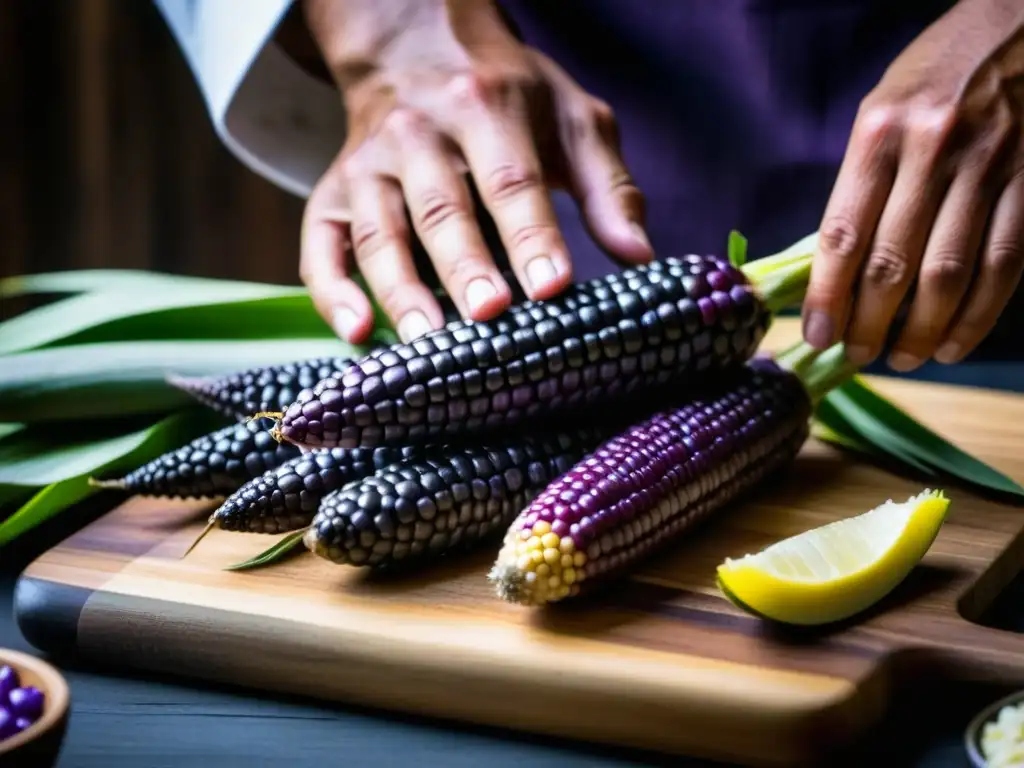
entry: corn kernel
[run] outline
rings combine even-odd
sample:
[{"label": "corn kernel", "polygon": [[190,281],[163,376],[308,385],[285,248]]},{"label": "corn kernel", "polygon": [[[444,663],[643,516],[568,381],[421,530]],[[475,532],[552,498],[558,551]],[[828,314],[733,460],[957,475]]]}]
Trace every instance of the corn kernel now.
[{"label": "corn kernel", "polygon": [[536,536],[542,536],[547,533],[551,531],[550,523],[540,520],[534,524],[533,529],[533,534]]},{"label": "corn kernel", "polygon": [[562,573],[562,579],[565,584],[573,584],[576,580],[576,574],[573,568],[566,568]]},{"label": "corn kernel", "polygon": [[531,550],[530,557],[534,563],[539,564],[544,561],[544,554],[543,550],[537,549]]},{"label": "corn kernel", "polygon": [[555,565],[560,561],[561,555],[557,549],[546,549],[543,553],[544,560],[551,565]]},{"label": "corn kernel", "polygon": [[541,541],[544,547],[549,549],[558,548],[560,544],[560,539],[556,533],[548,532],[541,537]]},{"label": "corn kernel", "polygon": [[542,549],[543,546],[538,536],[532,536],[527,542],[528,547],[531,549]]},{"label": "corn kernel", "polygon": [[550,576],[551,572],[550,566],[546,563],[542,563],[537,565],[535,569],[538,577],[543,578]]},{"label": "corn kernel", "polygon": [[573,565],[573,556],[569,554],[563,554],[561,557],[560,563],[563,569],[566,568],[571,568]]},{"label": "corn kernel", "polygon": [[586,562],[586,554],[582,552],[575,552],[573,559],[573,565],[577,567],[577,568],[583,566]]},{"label": "corn kernel", "polygon": [[559,547],[563,553],[570,554],[575,551],[575,545],[573,541],[570,537],[564,537],[560,540]]},{"label": "corn kernel", "polygon": [[557,591],[561,585],[561,581],[559,577],[555,575],[549,577],[547,581],[549,587],[553,590]]}]

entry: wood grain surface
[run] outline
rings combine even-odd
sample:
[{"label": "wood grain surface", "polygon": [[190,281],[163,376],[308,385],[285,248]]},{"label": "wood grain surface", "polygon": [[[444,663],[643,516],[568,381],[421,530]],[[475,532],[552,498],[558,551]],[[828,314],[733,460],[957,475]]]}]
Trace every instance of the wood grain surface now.
[{"label": "wood grain surface", "polygon": [[[824,632],[782,632],[736,610],[714,588],[714,568],[722,559],[762,548],[775,540],[922,490],[924,482],[851,459],[811,440],[790,470],[643,566],[626,582],[584,601],[537,612],[499,602],[485,578],[497,546],[411,576],[385,578],[304,555],[248,574],[222,569],[269,546],[271,537],[214,531],[187,557],[182,556],[203,525],[210,505],[134,499],[122,505],[33,562],[20,581],[15,602],[19,623],[28,640],[44,650],[69,650],[106,662],[215,680],[531,731],[753,764],[798,764],[826,758],[883,715],[893,686],[912,685],[922,674],[1024,682],[1024,637],[974,623],[1019,569],[1024,553],[1024,511],[946,484],[952,503],[948,521],[922,565],[878,608],[856,622]],[[924,422],[1016,478],[1023,478],[1024,398],[1015,395],[878,378],[873,384]],[[769,336],[768,347],[782,344],[796,332],[792,322],[782,321]]]}]

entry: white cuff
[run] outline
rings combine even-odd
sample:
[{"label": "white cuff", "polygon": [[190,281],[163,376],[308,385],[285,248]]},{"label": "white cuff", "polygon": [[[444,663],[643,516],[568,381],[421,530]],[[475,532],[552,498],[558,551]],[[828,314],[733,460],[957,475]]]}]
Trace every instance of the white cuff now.
[{"label": "white cuff", "polygon": [[345,136],[345,115],[339,95],[333,88],[304,72],[270,39],[293,0],[249,0],[243,9],[233,0],[154,0],[177,40],[199,84],[215,130],[227,147],[250,169],[297,196],[306,197],[340,149]]}]

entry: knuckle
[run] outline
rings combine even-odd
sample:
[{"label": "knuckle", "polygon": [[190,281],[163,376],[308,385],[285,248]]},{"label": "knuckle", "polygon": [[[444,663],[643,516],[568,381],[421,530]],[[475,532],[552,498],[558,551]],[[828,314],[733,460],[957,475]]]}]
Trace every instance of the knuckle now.
[{"label": "knuckle", "polygon": [[405,107],[398,107],[391,111],[384,119],[383,124],[384,129],[393,136],[401,138],[412,138],[426,135],[430,130],[430,122],[428,117],[422,112],[416,109]]},{"label": "knuckle", "polygon": [[958,117],[956,110],[951,107],[916,107],[908,114],[908,129],[912,141],[922,143],[929,147],[938,147],[944,145],[951,136],[956,128]]},{"label": "knuckle", "polygon": [[617,125],[617,119],[613,109],[608,103],[602,100],[593,98],[590,100],[589,113],[590,121],[601,130],[614,130]]},{"label": "knuckle", "polygon": [[431,188],[422,192],[419,197],[416,216],[423,231],[427,233],[435,231],[446,224],[464,217],[468,214],[453,195],[443,190],[436,188]]},{"label": "knuckle", "polygon": [[942,251],[925,260],[920,271],[920,281],[936,286],[941,291],[952,291],[965,285],[970,278],[970,269],[965,259],[965,254],[953,251]]},{"label": "knuckle", "polygon": [[885,145],[900,132],[902,124],[901,114],[899,110],[889,104],[879,104],[867,103],[862,106],[856,122],[856,130],[858,137],[872,145]]},{"label": "knuckle", "polygon": [[[550,244],[555,238],[556,228],[548,224],[528,224],[515,229],[509,236],[509,243],[512,250],[517,251],[539,243],[546,245]],[[530,248],[531,253],[535,250]]]},{"label": "knuckle", "polygon": [[1024,247],[1019,240],[1000,238],[996,238],[990,243],[985,261],[986,268],[1001,276],[1008,278],[1020,271],[1024,257]]},{"label": "knuckle", "polygon": [[505,84],[502,79],[479,72],[457,74],[450,80],[449,91],[456,104],[465,107],[475,107],[487,104],[492,104],[500,99],[505,90]]},{"label": "knuckle", "polygon": [[503,163],[490,171],[486,176],[484,187],[488,196],[495,202],[501,202],[528,192],[540,189],[543,185],[543,180],[539,170],[519,163]]},{"label": "knuckle", "polygon": [[904,285],[910,276],[909,259],[904,251],[899,247],[889,243],[877,243],[873,248],[864,270],[863,278],[869,284],[878,288],[891,288]]},{"label": "knuckle", "polygon": [[377,222],[364,220],[353,222],[351,229],[351,235],[352,247],[357,256],[362,260],[370,259],[383,250],[395,239],[395,235],[383,227]]},{"label": "knuckle", "polygon": [[828,217],[823,223],[819,232],[819,246],[826,255],[837,260],[846,261],[854,259],[858,254],[862,245],[862,238],[859,230],[848,217],[841,215]]}]

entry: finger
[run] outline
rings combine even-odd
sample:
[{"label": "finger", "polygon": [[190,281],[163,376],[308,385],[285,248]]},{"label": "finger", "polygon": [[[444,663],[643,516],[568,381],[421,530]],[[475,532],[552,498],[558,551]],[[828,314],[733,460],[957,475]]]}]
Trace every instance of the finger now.
[{"label": "finger", "polygon": [[919,271],[917,284],[904,326],[889,358],[889,366],[897,371],[906,372],[917,368],[934,354],[970,285],[973,272],[983,240],[985,226],[993,199],[986,192],[980,172],[964,172],[956,178],[942,204],[927,243]]},{"label": "finger", "polygon": [[390,128],[401,153],[401,181],[414,228],[432,260],[438,277],[462,316],[478,321],[492,318],[511,305],[511,292],[490,256],[475,218],[468,186],[453,165],[453,154],[444,144],[440,136],[416,114],[396,113],[392,115]]},{"label": "finger", "polygon": [[348,219],[349,215],[337,165],[331,167],[310,196],[304,212],[300,240],[300,275],[319,314],[332,326],[339,337],[351,343],[363,343],[373,328],[373,316],[371,304],[359,286],[348,276],[348,269],[351,265],[351,248]]},{"label": "finger", "polygon": [[807,343],[819,349],[825,349],[843,337],[849,316],[854,288],[874,232],[896,175],[895,155],[897,140],[895,123],[884,113],[868,112],[857,120],[819,229],[818,248],[812,267],[802,311],[803,336]]},{"label": "finger", "polygon": [[402,340],[408,341],[443,325],[444,319],[440,306],[428,287],[420,279],[415,268],[409,244],[409,236],[401,190],[395,181],[372,175],[352,179],[350,183],[352,206],[352,238],[355,257],[362,275],[386,315],[390,318]]},{"label": "finger", "polygon": [[957,362],[967,355],[990,333],[1019,284],[1024,266],[1024,175],[1016,175],[1004,190],[993,213],[976,279],[962,310],[954,319],[943,342],[933,357],[939,362],[949,364]]},{"label": "finger", "polygon": [[525,106],[518,104],[518,99],[502,93],[501,100],[477,79],[466,78],[457,85],[463,124],[458,132],[460,145],[479,191],[480,197],[494,221],[511,266],[529,298],[536,300],[548,299],[564,290],[572,281],[572,267],[567,247],[562,236],[529,126]]},{"label": "finger", "polygon": [[939,162],[947,132],[947,122],[940,116],[923,113],[914,116],[915,122],[908,127],[895,180],[861,271],[848,326],[844,338],[848,358],[855,364],[865,365],[875,359],[882,350],[896,314],[918,272],[930,232],[946,189]]},{"label": "finger", "polygon": [[617,125],[612,110],[602,103],[594,103],[581,115],[569,115],[563,119],[562,142],[567,161],[570,187],[579,204],[584,219],[595,240],[611,254],[631,263],[644,263],[653,259],[654,253],[646,232],[644,197],[631,176],[620,153]]}]

